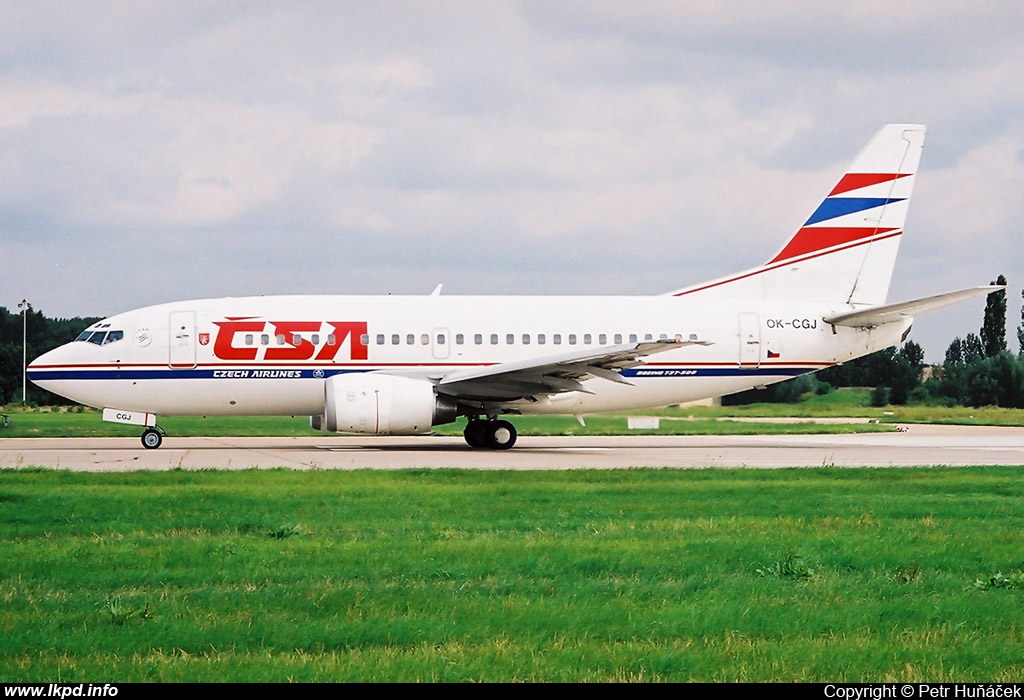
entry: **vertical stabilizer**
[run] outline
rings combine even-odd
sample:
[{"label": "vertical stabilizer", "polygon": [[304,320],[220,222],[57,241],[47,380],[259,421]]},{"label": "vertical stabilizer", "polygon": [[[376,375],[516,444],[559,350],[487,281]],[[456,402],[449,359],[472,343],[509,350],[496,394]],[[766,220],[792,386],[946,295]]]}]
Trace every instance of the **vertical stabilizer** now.
[{"label": "vertical stabilizer", "polygon": [[705,284],[673,292],[677,295],[698,293],[715,296],[821,300],[855,304],[881,304],[885,302],[923,146],[925,126],[910,124],[891,124],[881,128],[822,202],[780,251],[763,266]]}]

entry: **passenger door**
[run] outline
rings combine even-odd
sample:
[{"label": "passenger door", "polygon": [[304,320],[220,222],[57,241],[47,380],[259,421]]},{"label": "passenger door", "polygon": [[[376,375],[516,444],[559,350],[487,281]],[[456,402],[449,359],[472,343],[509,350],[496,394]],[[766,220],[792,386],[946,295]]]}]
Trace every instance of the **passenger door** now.
[{"label": "passenger door", "polygon": [[196,316],[194,311],[175,311],[170,313],[169,328],[169,367],[174,368],[193,368],[197,366],[196,355],[196,339],[195,334]]},{"label": "passenger door", "polygon": [[744,369],[755,369],[759,367],[762,355],[759,318],[758,314],[749,312],[738,313],[739,339],[739,368]]}]

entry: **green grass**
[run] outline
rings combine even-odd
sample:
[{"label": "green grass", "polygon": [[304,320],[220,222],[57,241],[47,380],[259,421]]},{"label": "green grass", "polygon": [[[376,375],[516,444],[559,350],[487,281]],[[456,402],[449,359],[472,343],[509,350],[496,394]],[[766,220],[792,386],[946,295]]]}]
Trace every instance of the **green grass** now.
[{"label": "green grass", "polygon": [[[521,435],[707,434],[836,433],[890,431],[896,423],[935,423],[1024,426],[1024,411],[1018,409],[914,406],[870,407],[870,389],[842,389],[820,396],[810,396],[798,404],[757,404],[733,407],[673,407],[618,414],[587,415],[585,427],[569,416],[511,416]],[[102,422],[98,412],[90,409],[65,409],[47,408],[24,410],[9,406],[10,427],[0,428],[0,437],[85,437],[114,436],[137,437],[142,428]],[[173,436],[292,436],[317,435],[309,428],[308,417],[169,417],[158,419],[162,428]],[[663,419],[658,430],[631,431],[627,427],[628,415],[656,416]],[[814,419],[839,417],[867,418],[878,423],[813,423]],[[461,420],[453,424],[437,427],[435,433],[442,435],[460,435],[465,423]],[[806,422],[782,424],[771,422],[780,418],[805,418]],[[746,422],[758,418],[769,419],[761,422]],[[739,417],[746,421],[727,420]]]},{"label": "green grass", "polygon": [[[585,426],[581,426],[574,418],[566,416],[512,416],[507,418],[515,424],[519,435],[547,435],[564,436],[645,434],[650,435],[724,435],[781,434],[820,434],[882,432],[890,432],[895,429],[893,425],[881,423],[816,423],[809,419],[804,422],[790,423],[754,422],[727,420],[723,418],[700,418],[689,415],[679,409],[652,412],[661,415],[658,429],[628,429],[628,415],[622,414],[585,416]],[[465,425],[464,421],[453,424],[435,427],[434,432],[440,435],[461,435]]]},{"label": "green grass", "polygon": [[[141,426],[127,425],[104,422],[99,412],[91,409],[70,412],[58,409],[39,409],[33,411],[9,413],[10,425],[6,428],[0,428],[0,437],[138,437],[144,431]],[[159,418],[159,425],[169,434],[177,436],[294,436],[319,434],[310,428],[308,417],[193,417],[168,416]]]},{"label": "green grass", "polygon": [[[763,403],[744,406],[714,407],[691,407],[684,410],[695,418],[752,417],[772,418],[791,417],[821,418],[836,417],[858,417],[878,420],[882,423],[936,423],[969,425],[1024,426],[1024,410],[1019,409],[992,407],[952,407],[917,405],[873,407],[870,401],[871,389],[855,389],[849,388],[836,390],[824,395],[810,395],[797,404],[785,404]],[[670,415],[680,409],[664,409]],[[659,415],[660,411],[644,412],[649,415]]]},{"label": "green grass", "polygon": [[[816,433],[892,431],[893,426],[883,424],[818,424],[810,421],[794,424],[737,422],[691,416],[683,409],[667,409],[657,412],[663,417],[657,430],[628,430],[626,414],[587,416],[585,428],[570,416],[511,416],[521,435],[716,434]],[[6,428],[0,428],[0,437],[139,437],[142,427],[103,422],[98,411],[70,412],[55,410],[39,410],[11,414],[11,424]],[[185,417],[169,416],[159,418],[159,425],[170,435],[181,437],[192,436],[308,436],[322,434],[309,428],[309,417]],[[465,425],[464,419],[455,423],[436,427],[434,432],[439,435],[461,435]]]},{"label": "green grass", "polygon": [[156,472],[86,474],[52,470],[0,470],[0,678],[7,682],[184,681],[1018,681],[1024,672],[1023,574],[1024,486],[1017,468],[948,469],[656,470],[498,472],[484,470]]}]

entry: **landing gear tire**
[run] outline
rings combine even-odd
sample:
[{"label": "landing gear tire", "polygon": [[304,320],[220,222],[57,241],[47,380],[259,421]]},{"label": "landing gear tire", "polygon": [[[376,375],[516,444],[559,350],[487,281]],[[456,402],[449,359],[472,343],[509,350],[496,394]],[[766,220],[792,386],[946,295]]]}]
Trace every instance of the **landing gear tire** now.
[{"label": "landing gear tire", "polygon": [[507,421],[501,420],[496,420],[488,423],[486,433],[486,443],[488,447],[492,449],[505,450],[509,449],[515,444],[517,437],[517,432],[513,424]]},{"label": "landing gear tire", "polygon": [[156,449],[160,447],[162,443],[162,435],[158,430],[152,429],[148,429],[143,434],[141,438],[142,445],[147,449]]},{"label": "landing gear tire", "polygon": [[483,448],[488,446],[486,435],[488,426],[488,422],[480,419],[470,419],[464,431],[464,437],[468,445],[473,448]]}]

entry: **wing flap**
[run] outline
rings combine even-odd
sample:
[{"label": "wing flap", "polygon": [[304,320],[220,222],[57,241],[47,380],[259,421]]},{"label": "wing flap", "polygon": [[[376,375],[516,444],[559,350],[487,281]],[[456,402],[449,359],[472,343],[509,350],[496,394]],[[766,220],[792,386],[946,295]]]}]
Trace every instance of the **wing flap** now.
[{"label": "wing flap", "polygon": [[692,335],[688,340],[672,339],[607,346],[560,355],[497,364],[452,372],[441,379],[437,386],[439,392],[464,399],[478,401],[508,401],[573,391],[592,393],[584,384],[584,380],[595,377],[630,385],[616,370],[640,365],[646,356],[691,345],[710,345],[710,341],[703,341]]}]

